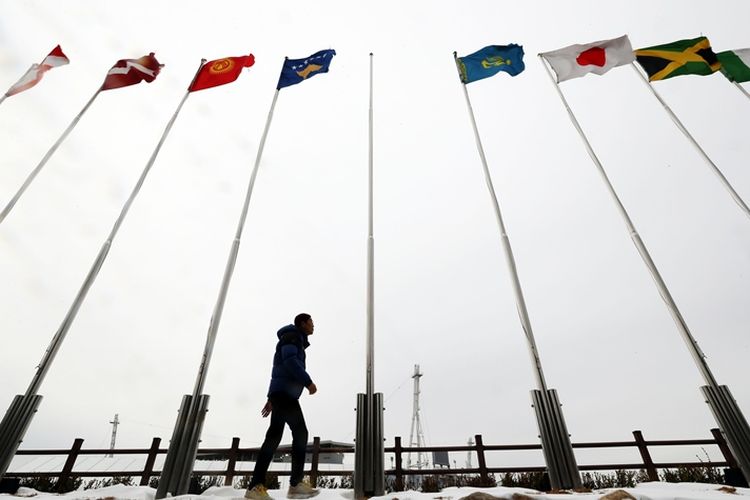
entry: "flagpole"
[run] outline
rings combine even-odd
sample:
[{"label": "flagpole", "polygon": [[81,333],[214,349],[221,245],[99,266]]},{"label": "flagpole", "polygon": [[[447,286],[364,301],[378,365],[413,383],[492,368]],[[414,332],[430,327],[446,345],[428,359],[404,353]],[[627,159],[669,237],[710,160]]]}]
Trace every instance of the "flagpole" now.
[{"label": "flagpole", "polygon": [[631,62],[631,65],[634,70],[660,103],[678,128],[690,141],[699,152],[706,162],[712,169],[722,183],[729,192],[732,198],[748,217],[750,217],[750,209],[719,169],[690,133],[671,109],[662,98],[644,75],[638,69],[635,64]]},{"label": "flagpole", "polygon": [[40,162],[28,176],[17,192],[0,213],[0,224],[5,219],[21,196],[57,149],[76,125],[83,115],[88,109],[102,90],[101,86],[94,94],[53,145],[48,151]]},{"label": "flagpole", "polygon": [[369,57],[368,157],[368,213],[366,307],[366,392],[357,394],[356,416],[355,461],[353,478],[354,494],[355,498],[366,498],[383,495],[385,490],[383,420],[383,394],[374,392],[374,221],[373,213],[374,201],[373,177],[374,179],[373,100],[374,88],[373,81],[374,55],[370,52]]},{"label": "flagpole", "polygon": [[6,471],[36,411],[41,399],[37,392],[43,381],[88,292],[96,278],[106,258],[115,236],[154,162],[157,155],[189,94],[187,92],[169,121],[160,140],[151,156],[138,181],[121,211],[91,268],[57,332],[55,334],[41,361],[25,395],[18,395],[11,406],[0,424],[0,479]]},{"label": "flagpole", "polygon": [[368,230],[367,263],[367,349],[366,360],[367,364],[366,383],[366,394],[369,401],[374,392],[374,248],[373,209],[374,205],[373,188],[373,92],[373,53],[370,53],[369,107],[368,120],[369,129],[368,136]]},{"label": "flagpole", "polygon": [[749,99],[750,99],[750,93],[739,83],[735,81],[731,82]]},{"label": "flagpole", "polygon": [[186,92],[168,123],[156,147],[147,163],[129,197],[125,203],[98,255],[88,273],[81,287],[58,330],[54,336],[41,361],[37,368],[37,372],[27,390],[26,396],[35,395],[73,322],[83,301],[96,278],[105,260],[114,239],[129,209],[140,190],[161,148],[189,94]]},{"label": "flagpole", "polygon": [[[160,499],[172,495],[182,495],[187,492],[194,465],[197,449],[208,404],[209,395],[202,395],[229,287],[236,263],[243,229],[249,209],[249,205],[266,140],[279,92],[277,87],[274,95],[260,142],[239,220],[228,257],[218,295],[209,324],[206,340],[192,395],[185,395],[180,410],[162,472],[162,477],[155,498]],[[202,64],[207,61],[203,59]]]},{"label": "flagpole", "polygon": [[206,342],[193,393],[193,401],[196,402],[203,389],[223,310],[229,286],[236,263],[243,229],[249,209],[249,205],[267,137],[280,89],[278,87],[274,94],[264,129],[258,148],[254,165],[247,189],[243,207],[225,269],[218,297],[216,301],[210,322]]},{"label": "flagpole", "polygon": [[[477,147],[484,171],[485,181],[490,194],[501,235],[501,240],[504,250],[506,263],[511,275],[517,310],[523,331],[527,340],[529,350],[535,369],[537,385],[540,391],[547,391],[547,386],[542,367],[540,358],[534,337],[521,286],[513,253],[504,223],[496,194],[493,185],[471,103],[466,85],[462,80],[462,86],[474,133]],[[454,52],[454,59],[458,68],[457,52]]]},{"label": "flagpole", "polygon": [[624,220],[632,240],[645,264],[649,270],[661,296],[673,318],[677,327],[704,379],[709,386],[717,388],[718,384],[709,368],[703,353],[690,331],[661,276],[622,203],[615,191],[603,167],[571,109],[559,86],[542,56],[540,54],[540,59],[568,114],[571,121],[578,132],[590,157],[598,170],[611,196]]}]

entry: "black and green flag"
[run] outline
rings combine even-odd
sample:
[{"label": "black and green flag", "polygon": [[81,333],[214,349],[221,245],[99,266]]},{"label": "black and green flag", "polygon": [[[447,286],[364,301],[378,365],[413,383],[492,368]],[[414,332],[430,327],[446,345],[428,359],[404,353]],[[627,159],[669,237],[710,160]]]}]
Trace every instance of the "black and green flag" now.
[{"label": "black and green flag", "polygon": [[720,69],[721,65],[711,47],[709,40],[705,36],[693,39],[681,40],[666,44],[643,48],[635,51],[637,61],[647,73],[651,82],[684,75],[709,75]]}]

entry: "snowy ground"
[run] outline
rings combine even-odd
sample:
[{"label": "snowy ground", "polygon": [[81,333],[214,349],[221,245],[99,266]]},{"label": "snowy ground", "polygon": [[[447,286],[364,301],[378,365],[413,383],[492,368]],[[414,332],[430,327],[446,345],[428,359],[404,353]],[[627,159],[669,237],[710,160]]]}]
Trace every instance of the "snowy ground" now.
[{"label": "snowy ground", "polygon": [[[477,492],[484,493],[476,500],[492,500],[492,497],[513,500],[542,499],[564,499],[576,496],[592,499],[608,498],[614,500],[629,498],[640,500],[669,500],[730,499],[736,496],[750,496],[750,489],[725,487],[714,484],[688,483],[670,483],[655,482],[638,484],[635,488],[622,488],[631,496],[619,495],[605,496],[618,489],[599,490],[589,493],[569,493],[547,494],[524,488],[506,488],[502,487],[488,488],[447,488],[438,493],[424,493],[413,491],[395,492],[379,498],[390,500],[458,500]],[[37,492],[27,488],[21,488],[16,495],[0,495],[9,498],[32,497],[36,499],[51,498],[78,499],[103,499],[154,500],[155,491],[153,488],[116,485],[110,487],[81,491],[76,491],[63,495],[57,495]],[[212,487],[201,495],[186,495],[173,498],[186,500],[191,499],[209,500],[213,499],[242,498],[245,491],[226,487]],[[353,490],[339,489],[323,489],[316,500],[353,500]],[[285,490],[269,490],[269,494],[276,500],[286,499]]]}]

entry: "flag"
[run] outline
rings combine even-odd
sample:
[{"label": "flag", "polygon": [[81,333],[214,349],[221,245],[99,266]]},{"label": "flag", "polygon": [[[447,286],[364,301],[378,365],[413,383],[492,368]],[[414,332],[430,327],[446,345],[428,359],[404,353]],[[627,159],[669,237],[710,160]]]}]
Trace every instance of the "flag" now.
[{"label": "flag", "polygon": [[246,56],[230,57],[210,61],[203,65],[198,74],[188,89],[189,92],[201,90],[230,83],[236,80],[244,67],[250,67],[254,64],[255,60],[253,53]]},{"label": "flag", "polygon": [[40,64],[33,64],[22,78],[11,87],[6,93],[7,96],[12,96],[28,89],[36,85],[41,79],[45,72],[52,68],[68,64],[69,60],[62,51],[59,45],[50,52]]},{"label": "flag", "polygon": [[717,57],[721,65],[721,70],[728,79],[734,82],[745,82],[750,81],[750,48],[728,51],[718,53]]},{"label": "flag", "polygon": [[255,60],[253,53],[246,56],[231,57],[210,61],[203,65],[195,79],[188,89],[191,92],[205,89],[230,83],[236,80],[244,67],[250,67],[254,64]]},{"label": "flag", "polygon": [[576,44],[556,50],[539,54],[546,59],[556,74],[558,83],[567,80],[584,76],[590,73],[602,75],[615,67],[630,63],[635,60],[631,44],[627,35],[623,35],[619,38],[604,40],[586,44]]},{"label": "flag", "polygon": [[142,57],[138,59],[125,59],[117,61],[113,67],[108,71],[103,84],[101,90],[109,90],[137,84],[144,80],[149,83],[154,81],[163,66],[156,60],[153,52],[148,55]]},{"label": "flag", "polygon": [[464,84],[473,82],[482,79],[493,76],[501,71],[508,72],[511,76],[515,76],[524,71],[525,67],[523,60],[524,51],[522,46],[515,44],[508,45],[494,45],[485,47],[476,52],[463,57],[457,58],[460,79]]},{"label": "flag", "polygon": [[329,67],[333,57],[336,53],[335,50],[330,49],[317,52],[306,58],[298,59],[286,59],[283,66],[277,87],[279,89],[299,83],[317,74],[328,72]]},{"label": "flag", "polygon": [[705,37],[699,37],[694,39],[681,40],[667,44],[643,48],[635,51],[636,57],[638,62],[649,76],[649,81],[656,81],[683,75],[709,75],[719,70],[721,65],[711,48],[709,40]]}]

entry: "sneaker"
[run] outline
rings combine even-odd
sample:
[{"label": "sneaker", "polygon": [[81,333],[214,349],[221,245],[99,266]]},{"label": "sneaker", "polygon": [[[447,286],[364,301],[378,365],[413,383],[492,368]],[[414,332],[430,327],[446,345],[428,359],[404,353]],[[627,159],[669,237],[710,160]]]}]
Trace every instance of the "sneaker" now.
[{"label": "sneaker", "polygon": [[246,492],[244,496],[246,499],[255,500],[272,500],[272,497],[268,494],[265,485],[259,484],[253,487]]},{"label": "sneaker", "polygon": [[287,497],[290,499],[306,499],[311,498],[319,494],[321,492],[319,490],[314,488],[308,483],[304,481],[300,481],[296,486],[290,486],[288,490]]}]

